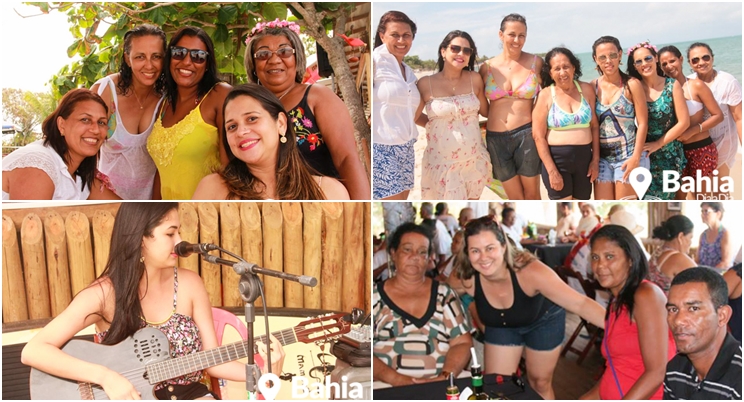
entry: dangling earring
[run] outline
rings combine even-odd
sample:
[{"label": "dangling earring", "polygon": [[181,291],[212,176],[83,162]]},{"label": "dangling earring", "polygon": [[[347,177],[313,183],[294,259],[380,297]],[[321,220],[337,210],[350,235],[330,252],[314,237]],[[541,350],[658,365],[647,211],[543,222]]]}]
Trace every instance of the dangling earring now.
[{"label": "dangling earring", "polygon": [[141,256],[139,260],[141,263],[144,263],[145,258],[143,257],[145,256]]},{"label": "dangling earring", "polygon": [[283,144],[287,142],[286,133],[279,132],[280,138],[280,142]]}]

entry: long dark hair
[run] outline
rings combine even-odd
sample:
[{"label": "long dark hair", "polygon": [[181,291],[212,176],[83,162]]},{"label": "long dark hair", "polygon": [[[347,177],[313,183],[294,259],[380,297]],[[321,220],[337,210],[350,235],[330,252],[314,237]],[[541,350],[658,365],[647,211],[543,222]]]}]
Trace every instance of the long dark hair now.
[{"label": "long dark hair", "polygon": [[178,95],[177,85],[171,75],[170,68],[172,58],[170,49],[178,43],[182,37],[186,36],[197,37],[202,41],[207,49],[208,54],[206,62],[206,69],[204,75],[198,85],[197,92],[197,98],[200,99],[209,92],[214,85],[223,81],[219,79],[213,42],[207,33],[202,28],[186,26],[179,29],[170,40],[166,53],[165,62],[163,67],[165,74],[165,95],[171,105],[173,111],[175,112]]},{"label": "long dark hair", "polygon": [[544,87],[546,88],[554,83],[554,81],[550,75],[551,65],[550,60],[559,54],[565,55],[569,60],[569,61],[575,69],[573,80],[577,82],[582,75],[581,64],[580,60],[568,49],[563,47],[555,47],[548,52],[545,57],[545,62],[541,69],[540,74]]},{"label": "long dark hair", "polygon": [[450,44],[453,39],[460,37],[465,39],[469,42],[469,46],[472,50],[472,53],[469,57],[468,68],[469,72],[474,70],[475,61],[477,58],[477,49],[473,40],[471,36],[467,32],[455,30],[448,33],[445,37],[441,43],[439,47],[438,58],[437,63],[438,71],[442,72],[444,64],[444,60],[442,56],[441,51],[446,49]]},{"label": "long dark hair", "polygon": [[[223,121],[225,121],[225,111],[229,103],[238,97],[247,96],[256,99],[276,122],[280,113],[287,117],[287,126],[285,134],[287,141],[279,144],[276,172],[277,197],[282,200],[320,200],[326,199],[320,187],[311,175],[316,174],[300,154],[290,119],[281,102],[274,94],[264,87],[254,84],[245,84],[234,87],[226,97],[223,107]],[[229,146],[224,146],[230,162],[220,174],[229,189],[228,199],[260,200],[264,199],[255,187],[263,183],[252,174],[246,163],[236,157],[232,152]],[[223,144],[228,144],[226,130],[222,127]]]},{"label": "long dark hair", "polygon": [[661,239],[659,240],[667,241],[675,239],[680,233],[686,235],[693,232],[694,227],[694,223],[687,217],[683,215],[674,215],[653,229],[653,233],[652,238]]},{"label": "long dark hair", "polygon": [[627,60],[628,65],[627,70],[628,75],[641,81],[644,79],[642,77],[635,67],[635,63],[634,54],[638,49],[644,48],[648,49],[654,57],[657,57],[656,63],[656,73],[661,77],[666,77],[658,61],[658,54],[651,44],[647,42],[643,42],[635,46],[632,52],[628,55]]},{"label": "long dark hair", "polygon": [[387,28],[387,24],[391,22],[405,23],[409,25],[414,39],[417,31],[416,25],[405,13],[398,11],[391,10],[382,15],[375,35],[374,44],[374,49],[382,45],[382,41],[380,35],[385,33]]},{"label": "long dark hair", "polygon": [[105,338],[102,343],[108,345],[117,344],[133,334],[141,328],[143,314],[139,294],[139,283],[145,273],[145,264],[141,262],[142,252],[142,244],[144,236],[152,236],[154,228],[161,224],[168,213],[178,208],[178,202],[122,202],[116,215],[111,238],[111,248],[106,266],[99,279],[106,278],[110,280],[115,293],[115,310],[111,325]]},{"label": "long dark hair", "polygon": [[[158,27],[148,24],[142,24],[126,32],[123,39],[123,53],[119,68],[120,79],[117,85],[119,91],[123,96],[128,93],[133,81],[133,72],[126,60],[131,51],[132,41],[135,38],[149,36],[157,37],[161,39],[163,55],[165,58],[166,50],[165,45],[167,41],[165,33]],[[157,94],[162,94],[165,86],[165,69],[163,66],[163,70],[157,80],[154,88]]]},{"label": "long dark hair", "polygon": [[[43,142],[45,146],[49,146],[68,164],[72,161],[68,151],[67,142],[60,132],[57,121],[59,116],[64,119],[68,119],[78,103],[86,101],[94,101],[102,106],[108,116],[108,108],[106,104],[99,95],[87,89],[79,88],[70,91],[62,97],[56,109],[43,121],[42,126]],[[84,158],[74,173],[82,178],[82,182],[81,190],[84,190],[86,186],[91,189],[95,176],[98,154]]]},{"label": "long dark hair", "polygon": [[[631,265],[626,282],[615,300],[611,299],[609,303],[615,307],[616,316],[620,315],[622,305],[627,307],[629,315],[632,317],[634,305],[634,296],[643,279],[648,275],[648,263],[639,243],[630,231],[623,226],[611,224],[608,224],[597,230],[590,240],[590,247],[593,247],[597,240],[602,239],[611,241],[623,250],[627,259],[631,262]],[[608,316],[611,309],[607,309]]]},{"label": "long dark hair", "polygon": [[468,222],[465,227],[463,236],[464,244],[461,254],[457,259],[458,263],[456,267],[458,274],[461,279],[470,279],[476,272],[472,266],[468,256],[469,238],[482,232],[490,232],[494,234],[497,240],[505,250],[504,255],[504,260],[508,269],[514,271],[518,271],[536,258],[528,251],[519,251],[511,241],[505,234],[499,223],[494,220],[494,215],[488,215]]}]

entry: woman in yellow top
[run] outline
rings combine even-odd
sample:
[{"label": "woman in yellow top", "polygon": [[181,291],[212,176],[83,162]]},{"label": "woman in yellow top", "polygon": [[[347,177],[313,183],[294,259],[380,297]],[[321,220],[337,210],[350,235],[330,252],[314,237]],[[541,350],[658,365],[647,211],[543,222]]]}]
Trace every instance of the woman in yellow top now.
[{"label": "woman in yellow top", "polygon": [[178,30],[169,43],[164,66],[166,81],[166,98],[160,115],[147,142],[147,148],[158,169],[153,190],[153,199],[187,200],[191,198],[200,180],[206,175],[218,170],[228,162],[218,127],[223,127],[223,102],[231,86],[219,80],[213,43],[208,35],[200,28],[187,26]]}]

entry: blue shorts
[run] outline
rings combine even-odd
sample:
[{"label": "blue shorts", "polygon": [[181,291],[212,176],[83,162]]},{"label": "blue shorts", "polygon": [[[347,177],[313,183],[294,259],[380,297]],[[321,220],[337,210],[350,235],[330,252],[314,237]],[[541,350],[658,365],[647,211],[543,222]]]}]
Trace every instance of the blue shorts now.
[{"label": "blue shorts", "polygon": [[415,162],[414,145],[416,138],[402,145],[386,145],[373,143],[372,151],[373,165],[373,199],[381,199],[392,196],[407,190],[411,190],[414,186],[414,166]]},{"label": "blue shorts", "polygon": [[525,346],[530,349],[537,351],[550,351],[561,345],[565,336],[565,322],[566,314],[563,308],[551,303],[552,305],[541,317],[531,324],[523,327],[513,328],[499,328],[487,326],[486,329],[484,342],[488,344],[500,346]]},{"label": "blue shorts", "polygon": [[[599,171],[597,179],[598,182],[617,182],[630,183],[627,181],[623,180],[624,171],[622,169],[622,165],[628,160],[626,159],[615,162],[610,162],[605,159],[600,157],[599,162]],[[650,170],[650,160],[648,156],[648,152],[644,150],[639,161],[639,166]]]}]

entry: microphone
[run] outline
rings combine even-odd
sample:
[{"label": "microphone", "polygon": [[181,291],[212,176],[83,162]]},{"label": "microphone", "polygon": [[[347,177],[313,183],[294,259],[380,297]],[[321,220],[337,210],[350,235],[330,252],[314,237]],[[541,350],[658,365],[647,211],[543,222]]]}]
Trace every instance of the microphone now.
[{"label": "microphone", "polygon": [[189,257],[192,253],[205,254],[209,251],[218,249],[218,246],[210,243],[205,243],[191,244],[185,241],[182,241],[176,245],[174,250],[177,255],[181,257]]}]

